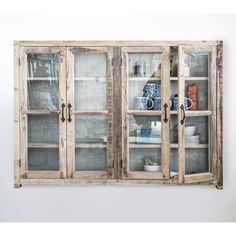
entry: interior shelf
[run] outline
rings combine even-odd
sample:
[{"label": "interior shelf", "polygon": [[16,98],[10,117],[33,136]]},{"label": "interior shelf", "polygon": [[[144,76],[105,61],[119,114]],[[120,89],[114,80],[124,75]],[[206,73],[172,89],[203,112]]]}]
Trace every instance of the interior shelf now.
[{"label": "interior shelf", "polygon": [[[151,148],[161,148],[161,144],[141,144],[129,143],[129,148],[145,148],[143,149],[148,148],[146,149]],[[200,148],[198,149],[208,148],[208,144],[187,144],[186,142],[185,147],[186,148]],[[172,143],[174,144],[170,144],[170,148],[178,148],[178,144],[176,143]]]},{"label": "interior shelf", "polygon": [[161,111],[157,110],[129,110],[128,109],[127,114],[132,115],[161,115],[162,113]]},{"label": "interior shelf", "polygon": [[98,81],[105,82],[106,81],[106,77],[75,77],[75,80],[78,81]]},{"label": "interior shelf", "polygon": [[76,146],[74,147],[79,148],[105,148],[108,146],[104,143],[78,143],[74,145]]},{"label": "interior shelf", "polygon": [[28,146],[28,148],[59,148],[59,144],[45,143],[29,143]]},{"label": "interior shelf", "polygon": [[26,80],[31,81],[44,81],[57,80],[60,78],[56,77],[28,77],[28,79]]},{"label": "interior shelf", "polygon": [[[144,81],[153,80],[160,81],[161,79],[161,77],[129,77],[129,81]],[[196,81],[196,80],[199,81],[208,81],[208,77],[185,77],[185,80],[189,81],[193,81],[191,80]],[[178,81],[178,77],[170,77],[170,80],[173,81]]]}]

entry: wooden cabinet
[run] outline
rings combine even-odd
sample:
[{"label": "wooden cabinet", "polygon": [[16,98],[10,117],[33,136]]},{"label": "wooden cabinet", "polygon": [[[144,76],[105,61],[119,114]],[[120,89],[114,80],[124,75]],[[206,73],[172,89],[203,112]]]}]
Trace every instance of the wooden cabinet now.
[{"label": "wooden cabinet", "polygon": [[170,41],[166,42],[140,41],[77,41],[16,41],[15,47],[15,187],[19,187],[23,184],[130,184],[213,184],[219,188],[223,187],[222,158],[222,60],[223,50],[222,41]]}]

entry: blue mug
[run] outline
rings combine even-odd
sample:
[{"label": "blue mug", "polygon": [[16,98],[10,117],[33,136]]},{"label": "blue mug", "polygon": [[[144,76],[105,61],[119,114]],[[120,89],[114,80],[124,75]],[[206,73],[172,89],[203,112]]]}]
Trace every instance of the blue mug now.
[{"label": "blue mug", "polygon": [[[184,97],[184,109],[187,110],[191,109],[193,105],[193,102],[190,98]],[[178,110],[178,97],[174,97],[173,101],[174,103],[173,108],[174,110]],[[188,102],[190,102],[190,106],[189,107]]]},{"label": "blue mug", "polygon": [[[153,98],[154,106],[154,110],[161,110],[161,97],[155,97]],[[170,100],[170,108],[172,106],[172,102]]]},{"label": "blue mug", "polygon": [[[148,110],[153,108],[154,104],[153,100],[146,97],[136,97],[135,100],[135,109],[138,110]],[[149,107],[149,103],[150,101],[151,105]]]},{"label": "blue mug", "polygon": [[161,93],[161,85],[156,83],[148,83],[144,86],[143,90],[145,98],[146,97],[160,97]]}]

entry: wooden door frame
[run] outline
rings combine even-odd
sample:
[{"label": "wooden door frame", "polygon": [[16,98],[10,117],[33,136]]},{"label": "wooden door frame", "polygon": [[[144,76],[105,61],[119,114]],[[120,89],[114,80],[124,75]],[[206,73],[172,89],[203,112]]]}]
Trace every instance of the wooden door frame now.
[{"label": "wooden door frame", "polygon": [[[122,159],[121,163],[124,165],[118,165],[120,176],[121,178],[129,180],[142,179],[146,180],[159,179],[170,179],[170,141],[169,137],[170,119],[170,107],[167,111],[168,123],[163,121],[165,117],[164,110],[164,104],[167,103],[169,107],[170,95],[170,47],[137,47],[133,46],[131,47],[121,47],[122,61],[122,71],[121,75],[122,85],[122,90],[121,94],[122,100],[122,125],[123,129],[122,138]],[[129,76],[128,65],[128,53],[161,53],[161,61],[162,65],[161,76],[161,81],[162,111],[149,111],[148,114],[144,111],[133,111],[129,110],[128,91],[129,82],[128,80]],[[159,115],[161,118],[162,126],[161,137],[162,141],[161,148],[162,172],[155,173],[142,171],[129,171],[129,122],[128,117],[133,114],[146,115]],[[163,142],[164,139],[167,142]]]},{"label": "wooden door frame", "polygon": [[[60,110],[56,111],[38,111],[40,110],[32,111],[28,110],[27,105],[27,53],[58,53],[59,57],[60,65],[60,71],[58,80],[59,84],[59,104],[65,101],[66,95],[65,97],[66,92],[65,87],[63,83],[63,79],[65,76],[65,47],[19,47],[19,43],[15,43],[15,50],[16,54],[15,59],[15,66],[19,68],[15,70],[15,128],[19,130],[15,139],[15,146],[16,150],[15,157],[15,186],[18,187],[20,186],[21,179],[54,179],[65,178],[66,174],[66,164],[65,160],[66,156],[66,125],[60,122]],[[59,138],[58,142],[59,154],[59,171],[31,171],[27,170],[28,153],[27,130],[27,117],[31,114],[36,115],[57,114],[59,117]]]},{"label": "wooden door frame", "polygon": [[[72,115],[72,121],[67,123],[67,136],[68,140],[67,153],[67,168],[68,172],[67,174],[67,178],[76,179],[108,179],[114,177],[114,163],[113,140],[113,68],[112,64],[113,52],[113,47],[85,47],[68,47],[67,50],[67,105],[70,104],[72,105],[72,109],[71,113]],[[88,54],[101,53],[105,53],[107,61],[106,75],[107,101],[107,110],[103,111],[75,111],[74,90],[74,57],[76,52],[80,52]],[[75,171],[75,115],[107,115],[107,143],[106,147],[107,153],[107,171]]]},{"label": "wooden door frame", "polygon": [[[208,108],[211,112],[208,119],[209,131],[210,140],[209,145],[209,156],[208,154],[209,162],[209,171],[204,173],[192,174],[185,175],[185,146],[184,137],[185,123],[182,125],[180,122],[182,118],[182,112],[179,105],[178,110],[178,142],[179,146],[178,150],[179,162],[179,184],[190,183],[198,183],[205,182],[214,181],[217,186],[219,186],[218,182],[219,182],[222,177],[217,177],[217,170],[222,169],[222,165],[217,167],[217,160],[222,159],[222,154],[218,151],[217,153],[217,140],[221,139],[220,134],[222,131],[222,124],[217,124],[217,118],[221,112],[219,109],[219,104],[217,107],[217,98],[222,102],[222,97],[220,89],[217,85],[221,79],[217,73],[217,68],[218,68],[216,64],[219,59],[219,54],[217,58],[217,46],[187,45],[189,46],[179,46],[179,50],[178,55],[179,55],[178,76],[178,90],[179,104],[184,104],[185,89],[184,66],[184,54],[190,52],[194,53],[201,52],[209,52],[209,61],[208,65],[209,69],[208,76],[209,76],[208,83],[208,95],[209,97]],[[218,122],[222,122],[219,118]],[[196,113],[200,113],[200,111]]]}]

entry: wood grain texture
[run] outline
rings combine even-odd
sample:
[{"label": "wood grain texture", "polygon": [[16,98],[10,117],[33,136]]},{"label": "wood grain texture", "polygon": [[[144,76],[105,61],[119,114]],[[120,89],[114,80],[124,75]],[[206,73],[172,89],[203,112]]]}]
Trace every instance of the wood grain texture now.
[{"label": "wood grain texture", "polygon": [[179,175],[179,182],[180,184],[184,183],[185,169],[185,123],[181,124],[181,120],[183,119],[183,112],[180,108],[181,104],[184,104],[185,89],[184,72],[184,50],[183,46],[180,46],[178,50],[179,54],[178,77],[178,125],[178,159],[179,163],[178,167]]},{"label": "wood grain texture", "polygon": [[38,46],[48,46],[59,47],[63,46],[70,47],[87,47],[91,46],[98,47],[105,46],[103,47],[116,46],[129,47],[127,46],[148,47],[152,46],[156,47],[161,46],[159,47],[166,46],[170,46],[191,45],[217,45],[217,41],[215,40],[209,41],[203,40],[201,41],[20,41],[19,44],[21,46],[35,47]]},{"label": "wood grain texture", "polygon": [[186,175],[184,179],[184,183],[188,184],[189,183],[199,183],[204,182],[208,181],[206,182],[213,181],[214,179],[214,177],[212,173],[199,173],[197,174],[192,174]]},{"label": "wood grain texture", "polygon": [[216,187],[220,189],[223,189],[223,41],[219,41],[218,43],[217,50],[217,122],[217,172],[217,182]]},{"label": "wood grain texture", "polygon": [[114,178],[121,178],[122,176],[122,169],[120,165],[120,164],[122,160],[122,153],[123,137],[122,133],[123,131],[122,127],[123,123],[122,112],[122,101],[121,103],[122,97],[122,69],[121,71],[122,65],[122,55],[121,48],[119,47],[114,47],[113,52],[113,97],[114,101],[113,112],[113,124],[114,128],[113,137],[114,159]]},{"label": "wood grain texture", "polygon": [[[129,168],[129,136],[128,138],[129,134],[128,113],[127,115],[128,107],[128,57],[127,48],[123,47],[122,50],[122,78],[121,76],[122,84],[122,128],[123,132],[122,139],[123,140],[122,147],[122,158],[119,164],[121,169],[122,169],[122,178],[127,177]],[[122,162],[123,166],[120,166]]]},{"label": "wood grain texture", "polygon": [[21,178],[25,178],[28,155],[27,154],[27,113],[26,115],[27,107],[27,60],[27,56],[25,52],[25,48],[24,47],[20,47],[20,76],[19,80],[20,88],[20,97],[19,101],[20,103],[19,107],[20,113],[20,152],[21,168],[20,173],[21,171]]},{"label": "wood grain texture", "polygon": [[[154,186],[162,185],[173,186],[180,185],[177,178],[172,178],[168,180],[162,179],[149,179],[145,180],[141,179],[92,179],[21,179],[20,185],[44,185],[46,184],[49,185],[73,185],[77,186],[84,185],[122,185],[126,186],[135,185],[156,185]],[[204,181],[206,182],[198,183],[200,182],[193,183],[189,183],[185,184],[186,187],[186,185],[190,186],[203,185],[213,185],[215,181]]]},{"label": "wood grain texture", "polygon": [[163,174],[163,172],[157,172],[141,171],[129,171],[127,177],[125,178],[130,179],[140,179],[144,180],[153,179],[159,179],[168,178],[168,176],[164,177]]},{"label": "wood grain texture", "polygon": [[74,86],[75,69],[74,71],[75,66],[74,59],[73,48],[67,48],[67,75],[66,79],[67,89],[67,103],[66,107],[68,108],[68,104],[72,104],[71,112],[72,118],[71,122],[68,122],[68,111],[66,116],[67,124],[67,178],[72,178],[75,171],[75,111]]},{"label": "wood grain texture", "polygon": [[210,77],[209,84],[209,107],[212,112],[211,116],[209,118],[209,126],[208,124],[209,130],[210,141],[209,150],[209,157],[208,155],[209,161],[209,170],[212,174],[213,172],[214,178],[216,175],[217,150],[217,138],[216,121],[217,99],[217,95],[216,74],[216,61],[217,55],[216,47],[212,47],[212,52],[210,53],[209,64],[209,73]]},{"label": "wood grain texture", "polygon": [[15,134],[14,143],[14,187],[17,188],[21,187],[20,183],[20,113],[19,109],[20,101],[20,91],[19,78],[20,80],[19,71],[19,62],[20,58],[19,51],[19,43],[17,40],[14,44],[14,130]]},{"label": "wood grain texture", "polygon": [[146,46],[139,48],[141,47],[137,47],[131,46],[133,47],[127,47],[127,52],[130,53],[161,53],[163,51],[163,47],[144,47]]},{"label": "wood grain texture", "polygon": [[[66,178],[67,168],[66,158],[67,156],[67,137],[66,122],[62,122],[61,120],[62,116],[62,112],[60,112],[59,127],[59,166],[61,175],[60,178]],[[62,104],[67,104],[66,93],[67,93],[66,88],[66,79],[65,81],[66,75],[66,49],[67,48],[63,47],[59,49],[60,64],[59,77],[59,106],[60,108]]]},{"label": "wood grain texture", "polygon": [[[168,47],[164,47],[162,52],[161,73],[162,80],[161,83],[161,97],[162,95],[161,106],[162,111],[161,116],[161,122],[162,126],[161,131],[161,137],[162,141],[161,148],[161,156],[162,170],[163,178],[169,178],[170,176],[170,107],[169,103],[170,99],[170,48]],[[164,105],[167,105],[166,112],[164,106]],[[165,118],[167,118],[167,121],[165,121]]]},{"label": "wood grain texture", "polygon": [[113,144],[114,140],[114,136],[113,131],[114,133],[113,114],[113,87],[113,68],[112,64],[113,56],[113,48],[109,47],[106,54],[107,58],[107,85],[107,98],[106,96],[107,104],[107,112],[108,110],[107,119],[107,177],[110,178],[114,178],[114,169],[113,165],[114,161],[114,146]]}]

